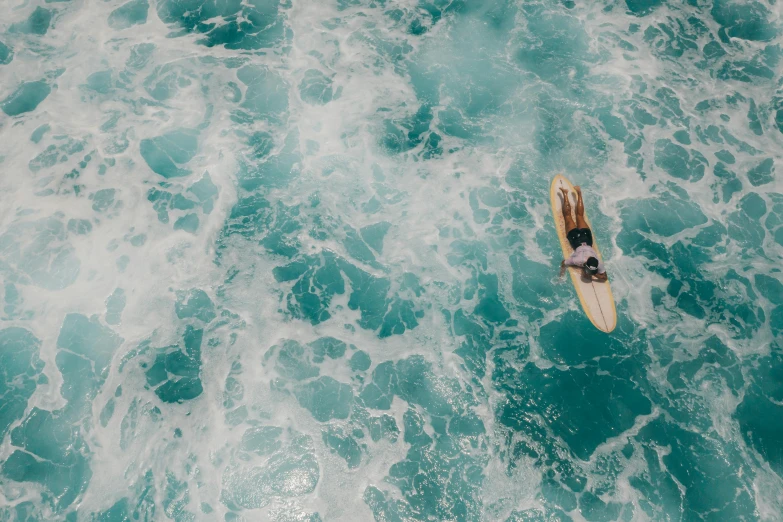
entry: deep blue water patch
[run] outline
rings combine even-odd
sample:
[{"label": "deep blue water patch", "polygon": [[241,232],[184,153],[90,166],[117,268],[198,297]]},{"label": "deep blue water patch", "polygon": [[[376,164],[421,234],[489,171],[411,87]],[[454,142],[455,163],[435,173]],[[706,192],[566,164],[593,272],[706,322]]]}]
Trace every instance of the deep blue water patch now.
[{"label": "deep blue water patch", "polygon": [[185,329],[180,344],[170,346],[158,349],[154,361],[149,367],[144,362],[146,383],[164,403],[180,403],[197,398],[204,391],[201,379],[201,354],[203,334],[203,330],[194,328],[188,324]]},{"label": "deep blue water patch", "polygon": [[25,21],[12,24],[9,29],[9,32],[16,33],[22,33],[34,35],[45,35],[49,28],[52,17],[52,11],[38,5]]},{"label": "deep blue water patch", "polygon": [[198,143],[196,132],[188,130],[176,130],[151,139],[143,139],[140,143],[140,152],[147,165],[156,173],[167,179],[190,175],[191,171],[178,166],[184,164],[191,160],[195,154]]},{"label": "deep blue water patch", "polygon": [[[247,3],[236,0],[223,1],[215,0],[189,0],[185,1],[165,0],[157,4],[158,15],[165,24],[173,24],[174,28],[181,27],[182,32],[195,32],[205,35],[198,42],[209,47],[222,45],[229,49],[243,49],[248,50],[272,47],[282,42],[286,35],[279,2],[267,0],[251,0]],[[214,18],[222,18],[221,24],[216,23]]]},{"label": "deep blue water patch", "polygon": [[14,53],[12,48],[0,40],[0,65],[7,65],[12,61],[14,57]]},{"label": "deep blue water patch", "polygon": [[313,69],[306,71],[303,79],[299,86],[300,95],[304,101],[314,104],[325,104],[331,101],[334,96],[331,79],[320,71]]},{"label": "deep blue water patch", "polygon": [[0,359],[3,370],[3,379],[0,383],[0,396],[4,405],[0,412],[0,438],[4,438],[10,426],[24,415],[29,400],[37,386],[37,375],[43,370],[43,365],[39,358],[40,341],[32,333],[25,329],[16,327],[11,327],[0,330]]},{"label": "deep blue water patch", "polygon": [[51,88],[47,82],[43,80],[37,81],[25,82],[18,86],[17,89],[0,103],[0,107],[8,116],[16,116],[28,112],[34,111],[38,106],[51,92]]},{"label": "deep blue water patch", "polygon": [[42,489],[42,501],[57,514],[72,504],[87,488],[92,476],[90,465],[90,449],[79,428],[80,423],[90,422],[92,401],[105,381],[111,359],[123,340],[96,318],[88,318],[80,314],[68,314],[64,319],[57,341],[56,365],[63,378],[60,393],[67,404],[61,409],[50,411],[34,407],[11,433],[11,445],[16,448],[2,466],[2,474],[14,481],[39,483]]},{"label": "deep blue water patch", "polygon": [[771,13],[763,3],[755,1],[747,2],[738,2],[731,0],[716,0],[710,12],[716,22],[721,25],[727,36],[752,41],[768,41],[772,39],[778,34],[779,30],[772,21]]},{"label": "deep blue water patch", "polygon": [[288,312],[297,317],[309,320],[314,325],[328,320],[331,316],[329,309],[333,296],[343,294],[346,290],[344,277],[350,281],[352,290],[349,297],[348,307],[353,310],[360,310],[361,316],[358,325],[369,330],[377,330],[380,337],[401,334],[407,329],[412,329],[418,326],[418,321],[423,315],[412,300],[390,294],[391,284],[390,279],[373,276],[338,256],[328,251],[324,251],[318,256],[305,256],[301,259],[287,265],[276,267],[273,271],[276,281],[294,283],[286,297],[286,305]]},{"label": "deep blue water patch", "polygon": [[140,25],[146,23],[148,14],[149,4],[147,0],[131,0],[111,12],[108,19],[109,26],[117,30],[126,29],[135,25]]}]

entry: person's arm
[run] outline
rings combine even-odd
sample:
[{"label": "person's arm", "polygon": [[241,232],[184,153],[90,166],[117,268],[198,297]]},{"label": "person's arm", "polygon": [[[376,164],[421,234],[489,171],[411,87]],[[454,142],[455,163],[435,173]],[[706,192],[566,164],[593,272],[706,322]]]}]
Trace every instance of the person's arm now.
[{"label": "person's arm", "polygon": [[561,262],[560,278],[561,277],[562,277],[565,272],[567,267],[570,266],[578,266],[574,261],[573,257],[574,259],[575,251],[570,257],[566,259]]},{"label": "person's arm", "polygon": [[605,268],[603,263],[599,261],[598,270],[597,274],[595,274],[596,279],[599,281],[603,282],[607,280],[608,278]]}]

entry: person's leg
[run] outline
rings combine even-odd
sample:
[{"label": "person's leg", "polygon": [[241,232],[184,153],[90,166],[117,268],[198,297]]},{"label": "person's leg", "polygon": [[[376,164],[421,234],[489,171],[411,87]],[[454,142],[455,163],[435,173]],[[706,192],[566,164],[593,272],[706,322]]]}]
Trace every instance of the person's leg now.
[{"label": "person's leg", "polygon": [[569,197],[567,189],[561,188],[563,196],[562,212],[565,224],[565,228],[566,234],[572,230],[577,227],[572,216],[571,210],[571,206]]},{"label": "person's leg", "polygon": [[584,217],[584,208],[581,190],[581,186],[575,186],[574,188],[577,194],[576,217],[576,227],[579,228],[589,229]]}]

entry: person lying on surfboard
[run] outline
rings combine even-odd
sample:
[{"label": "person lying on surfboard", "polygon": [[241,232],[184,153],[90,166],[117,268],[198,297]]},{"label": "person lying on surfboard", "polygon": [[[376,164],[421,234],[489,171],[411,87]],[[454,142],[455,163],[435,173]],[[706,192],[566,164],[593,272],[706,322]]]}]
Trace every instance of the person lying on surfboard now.
[{"label": "person lying on surfboard", "polygon": [[565,272],[567,266],[581,267],[586,280],[594,277],[599,281],[607,281],[607,275],[603,263],[599,261],[598,255],[592,247],[593,240],[591,231],[584,218],[584,208],[580,186],[575,186],[574,189],[577,195],[576,216],[576,223],[572,217],[570,199],[566,188],[561,188],[563,195],[563,203],[562,208],[567,238],[574,251],[569,258],[561,262],[560,278]]}]

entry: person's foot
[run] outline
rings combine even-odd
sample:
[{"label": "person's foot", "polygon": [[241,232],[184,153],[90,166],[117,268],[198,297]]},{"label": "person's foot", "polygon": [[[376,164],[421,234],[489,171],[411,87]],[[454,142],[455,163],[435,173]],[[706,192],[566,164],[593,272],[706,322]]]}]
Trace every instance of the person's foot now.
[{"label": "person's foot", "polygon": [[574,186],[574,189],[577,194],[581,194],[581,187],[579,186]]},{"label": "person's foot", "polygon": [[568,196],[568,191],[566,188],[560,187],[561,192],[562,190],[563,198],[567,200]]}]

